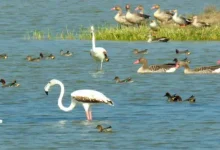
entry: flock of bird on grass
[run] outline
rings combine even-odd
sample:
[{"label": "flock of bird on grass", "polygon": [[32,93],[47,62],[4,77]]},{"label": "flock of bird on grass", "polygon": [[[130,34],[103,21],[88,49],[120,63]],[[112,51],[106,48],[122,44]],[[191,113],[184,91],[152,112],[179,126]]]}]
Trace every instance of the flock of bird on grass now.
[{"label": "flock of bird on grass", "polygon": [[[127,26],[134,26],[147,25],[149,24],[150,29],[154,32],[160,30],[161,26],[172,21],[176,24],[183,27],[189,25],[191,25],[197,28],[208,27],[210,27],[210,24],[205,22],[198,21],[198,16],[193,16],[191,20],[191,18],[187,18],[180,15],[178,15],[178,13],[177,9],[172,10],[164,11],[160,9],[160,5],[157,4],[153,5],[151,9],[156,9],[156,10],[153,15],[154,15],[155,20],[150,20],[150,15],[144,14],[144,8],[142,5],[138,5],[135,9],[136,13],[132,13],[130,10],[131,8],[129,4],[126,4],[125,8],[127,13],[123,14],[122,8],[118,5],[114,6],[111,10],[113,10],[117,11],[117,13],[114,18],[116,22],[120,25]],[[153,38],[152,33],[149,33],[148,40],[148,42],[156,41],[165,42],[169,41],[169,38],[165,37],[161,37]]]},{"label": "flock of bird on grass", "polygon": [[[71,103],[67,108],[63,104],[64,88],[64,84],[60,81],[56,79],[53,79],[48,82],[44,88],[46,94],[48,95],[50,88],[55,85],[59,85],[61,89],[60,95],[58,99],[58,106],[62,111],[68,112],[74,109],[77,104],[80,104],[84,107],[87,119],[89,121],[93,120],[92,113],[92,105],[101,103],[109,105],[114,107],[114,102],[109,98],[102,93],[98,91],[88,89],[76,90],[71,93]],[[171,73],[176,71],[180,67],[184,67],[184,74],[213,74],[220,73],[220,65],[209,66],[199,67],[191,70],[189,66],[190,62],[187,58],[183,60],[173,59],[174,63],[169,63],[152,65],[148,65],[147,58],[141,57],[133,63],[135,64],[143,64],[137,71],[137,73]],[[135,9],[141,11],[136,14],[130,13],[130,5],[126,5],[127,14],[123,16],[121,8],[122,7],[116,6],[111,10],[117,10],[118,14],[115,16],[115,20],[124,25],[133,25],[135,24],[140,25],[145,19],[151,17],[143,13],[143,6],[139,6]],[[94,28],[95,27],[91,26],[92,42],[92,49],[90,50],[90,54],[95,61],[95,62],[100,63],[100,72],[103,68],[103,62],[109,62],[110,60],[108,56],[107,50],[101,47],[96,47],[95,40],[95,33]],[[170,17],[177,23],[181,25],[186,25],[188,24],[187,20],[182,17],[178,17],[177,10],[173,10],[174,14],[169,13],[161,11],[159,5],[154,5],[151,9],[158,9],[154,14],[155,18],[162,22],[169,21]],[[55,59],[55,56],[51,54],[45,57],[41,52],[40,57],[34,58],[31,56],[27,56],[27,61],[35,62],[39,61],[43,59]],[[174,102],[183,101],[180,96],[176,94],[172,95],[167,92],[164,96],[168,97],[168,101]],[[12,83],[6,84],[5,79],[1,79],[2,87],[18,87],[19,85],[15,79]],[[132,78],[128,78],[121,80],[117,75],[114,79],[116,83],[124,83],[133,82]],[[104,129],[101,125],[97,125],[97,129],[101,132],[107,132],[111,131],[111,126]],[[140,51],[138,49],[134,49],[133,52],[135,54],[139,54],[143,55],[148,53],[147,49]],[[180,50],[176,49],[176,54],[182,54],[189,55],[191,54],[189,50]],[[65,53],[62,49],[59,55],[66,56],[72,56],[72,53],[68,51]],[[195,98],[193,95],[184,101],[195,102]],[[9,57],[5,54],[1,54],[0,59],[6,59]]]}]

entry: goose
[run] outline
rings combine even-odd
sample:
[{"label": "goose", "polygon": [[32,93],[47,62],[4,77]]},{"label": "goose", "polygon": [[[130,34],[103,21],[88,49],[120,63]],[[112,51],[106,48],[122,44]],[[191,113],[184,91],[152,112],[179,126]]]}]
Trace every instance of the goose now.
[{"label": "goose", "polygon": [[180,62],[176,63],[179,64],[176,66],[180,67],[184,67],[184,73],[187,74],[216,74],[220,73],[220,65],[210,66],[205,66],[199,67],[192,69],[191,70],[188,63],[178,63]]},{"label": "goose", "polygon": [[28,55],[26,58],[27,61],[34,62],[39,62],[41,58],[40,57],[36,58],[32,58],[32,56]]},{"label": "goose", "polygon": [[187,99],[184,101],[190,101],[188,102],[194,103],[196,100],[195,96],[193,95],[191,96]]},{"label": "goose", "polygon": [[197,16],[193,16],[193,20],[192,25],[197,28],[206,27],[210,27],[210,24],[209,24],[205,22],[200,22],[198,21],[198,17]]},{"label": "goose", "polygon": [[121,79],[117,76],[113,79],[117,82],[115,83],[129,83],[133,82],[132,78],[129,77],[123,80],[119,80]]},{"label": "goose", "polygon": [[137,12],[139,9],[139,14],[146,16],[144,17],[148,19],[150,18],[150,15],[144,14],[144,7],[142,5],[138,5],[135,9]]},{"label": "goose", "polygon": [[16,87],[20,86],[20,83],[19,85],[15,79],[13,82],[12,82],[8,84],[5,83],[7,82],[3,79],[0,79],[1,84],[2,82],[2,87]]},{"label": "goose", "polygon": [[8,58],[7,54],[0,54],[0,59],[7,59]]},{"label": "goose", "polygon": [[175,70],[180,66],[178,66],[174,63],[163,64],[157,65],[152,65],[148,66],[148,62],[146,58],[140,57],[142,58],[140,58],[133,63],[136,64],[142,64],[142,65],[137,71],[137,73],[169,73],[177,71]]},{"label": "goose", "polygon": [[192,22],[188,19],[184,18],[186,17],[178,16],[178,12],[176,8],[174,11],[173,9],[174,15],[172,17],[173,21],[177,24],[181,26],[185,26],[191,24]]},{"label": "goose", "polygon": [[64,52],[61,48],[60,53],[60,55],[63,56],[72,56],[72,53],[69,51]]},{"label": "goose", "polygon": [[53,79],[49,81],[44,88],[46,94],[48,95],[49,90],[52,86],[57,85],[59,85],[61,89],[60,95],[58,99],[58,104],[59,108],[65,112],[68,112],[74,109],[77,103],[78,104],[82,104],[86,113],[87,120],[91,121],[92,119],[92,105],[97,104],[102,104],[100,103],[111,105],[109,106],[114,106],[114,104],[112,100],[107,97],[102,93],[98,91],[87,89],[77,90],[71,93],[71,102],[69,106],[70,107],[67,107],[63,106],[63,102],[64,90],[64,84],[60,81],[56,79]]},{"label": "goose", "polygon": [[176,49],[175,53],[176,51],[176,54],[181,54],[190,55],[192,53],[188,50],[180,50]]},{"label": "goose", "polygon": [[148,42],[147,40],[148,43],[155,42],[168,42],[169,40],[169,38],[165,37],[153,38],[151,34],[149,34],[148,37]]},{"label": "goose", "polygon": [[97,125],[96,128],[97,128],[99,132],[112,132],[112,127],[111,126],[104,128],[103,129],[102,125]]},{"label": "goose", "polygon": [[117,5],[110,10],[114,10],[118,12],[115,16],[114,18],[116,22],[117,22],[122,25],[129,26],[131,26],[135,24],[133,23],[132,23],[126,20],[125,16],[122,11],[122,8],[119,6]]},{"label": "goose", "polygon": [[151,30],[156,31],[158,31],[160,28],[159,24],[155,21],[157,20],[151,20],[149,25]]},{"label": "goose", "polygon": [[125,8],[126,8],[126,15],[125,16],[127,21],[128,21],[134,24],[141,25],[143,22],[144,21],[150,17],[147,15],[141,14],[131,13],[130,10],[130,6],[128,3]]},{"label": "goose", "polygon": [[154,5],[153,5],[151,9],[156,9],[156,11],[154,13],[154,17],[158,20],[163,23],[166,22],[167,22],[172,19],[172,15],[174,15],[169,11],[162,11],[161,12],[160,5],[156,4]]},{"label": "goose", "polygon": [[55,59],[55,56],[52,54],[47,55],[49,56],[44,56],[43,53],[40,53],[40,58],[43,59]]},{"label": "goose", "polygon": [[175,95],[171,95],[169,92],[165,92],[167,93],[163,96],[166,96],[168,99],[168,101],[175,102],[182,101],[182,99],[179,95],[173,94]]},{"label": "goose", "polygon": [[147,54],[148,53],[148,49],[141,50],[135,49],[133,51],[134,54]]},{"label": "goose", "polygon": [[103,49],[105,48],[100,47],[96,47],[95,44],[95,37],[94,28],[95,27],[91,26],[92,42],[92,50],[91,48],[90,54],[96,62],[101,62],[100,69],[101,71],[102,69],[102,64],[105,60],[105,62],[109,62],[109,59],[107,55],[107,50]]}]

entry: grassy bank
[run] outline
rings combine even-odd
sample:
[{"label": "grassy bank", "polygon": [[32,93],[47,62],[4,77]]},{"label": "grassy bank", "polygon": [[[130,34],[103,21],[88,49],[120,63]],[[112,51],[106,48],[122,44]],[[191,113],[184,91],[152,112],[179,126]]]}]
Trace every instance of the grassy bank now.
[{"label": "grassy bank", "polygon": [[[209,6],[204,9],[204,12],[198,15],[198,20],[206,22],[211,24],[211,27],[203,28],[196,28],[192,26],[189,26],[182,28],[172,23],[164,25],[161,25],[161,29],[156,33],[156,37],[160,37],[164,36],[170,38],[171,40],[182,41],[187,41],[191,40],[198,41],[206,40],[215,41],[220,41],[220,11],[214,6]],[[133,27],[124,27],[120,28],[115,25],[104,25],[95,27],[96,37],[97,40],[115,40],[138,41],[146,41],[148,38],[148,34],[151,32],[149,26]],[[91,39],[90,31],[90,27],[83,27],[76,33],[71,30],[67,29],[67,28],[60,33],[53,34],[49,30],[45,32],[37,30],[32,32],[27,33],[24,38],[30,40],[30,39],[39,40],[46,40],[44,39],[51,40],[55,39],[64,40],[75,40],[73,39],[87,40]],[[194,15],[190,15],[187,17],[191,17]]]}]

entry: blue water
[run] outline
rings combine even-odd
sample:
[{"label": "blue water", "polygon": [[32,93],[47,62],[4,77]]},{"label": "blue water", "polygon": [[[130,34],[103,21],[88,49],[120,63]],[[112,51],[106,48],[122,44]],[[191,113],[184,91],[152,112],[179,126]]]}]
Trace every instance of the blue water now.
[{"label": "blue water", "polygon": [[[67,26],[73,29],[83,25],[88,27],[92,24],[100,24],[104,22],[115,23],[112,17],[116,14],[108,10],[116,4],[125,5],[126,1],[68,1],[16,1],[10,2],[5,0],[0,2],[0,20],[0,42],[1,46],[0,53],[7,53],[9,58],[5,60],[0,59],[0,78],[4,78],[8,83],[15,79],[22,85],[17,88],[1,88],[0,107],[0,118],[3,122],[0,126],[0,150],[20,149],[24,150],[55,149],[160,149],[219,149],[220,120],[219,115],[220,111],[219,90],[219,75],[185,75],[182,68],[171,74],[136,74],[136,70],[141,66],[132,63],[140,57],[131,53],[134,48],[142,49],[149,48],[149,53],[145,56],[151,64],[159,64],[171,62],[176,57],[183,60],[184,55],[175,55],[175,48],[188,49],[193,53],[188,57],[191,61],[190,67],[214,65],[219,58],[219,52],[220,42],[179,42],[173,41],[166,43],[129,42],[111,41],[97,41],[97,45],[106,48],[111,61],[103,65],[104,73],[95,72],[97,66],[90,56],[91,41],[73,40],[24,40],[24,35],[28,31],[37,29],[41,30],[50,29],[58,33]],[[52,88],[48,96],[44,92],[44,86],[52,77],[61,80],[65,86],[64,105],[68,106],[70,102],[70,93],[79,89],[94,89],[102,92],[114,101],[115,106],[101,105],[93,105],[93,122],[86,121],[84,109],[79,105],[72,111],[67,113],[60,110],[57,105],[57,100],[61,89],[57,86]],[[169,0],[164,1],[130,2],[134,6],[140,3],[148,7],[157,2],[167,8],[179,8],[183,13],[194,12],[201,12],[205,5],[213,4],[220,5],[217,0],[207,2],[193,1],[178,2]],[[169,103],[164,96],[165,92],[178,93],[184,100],[193,94],[196,98],[196,103],[192,104],[186,102],[176,103]],[[47,53],[52,53],[56,56],[56,60],[43,60],[39,62],[27,62],[24,58],[28,55],[38,56],[40,52]],[[113,79],[116,75],[122,78],[132,77],[135,82],[126,84],[115,84]],[[99,124],[106,126],[112,125],[113,133],[100,133],[94,128]],[[59,55],[60,49],[69,50],[75,54],[71,57],[64,57]]]}]

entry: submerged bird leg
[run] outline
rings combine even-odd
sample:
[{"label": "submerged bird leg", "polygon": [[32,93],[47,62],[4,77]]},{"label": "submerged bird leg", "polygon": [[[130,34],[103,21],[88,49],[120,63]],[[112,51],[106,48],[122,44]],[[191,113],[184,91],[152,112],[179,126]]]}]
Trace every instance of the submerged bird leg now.
[{"label": "submerged bird leg", "polygon": [[102,62],[101,60],[100,70],[102,70]]}]

